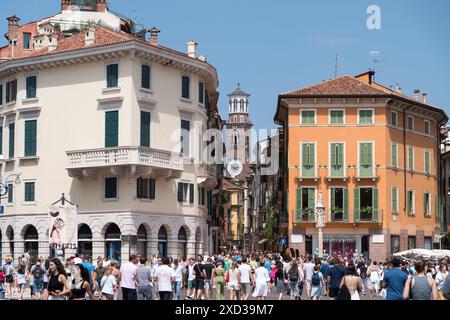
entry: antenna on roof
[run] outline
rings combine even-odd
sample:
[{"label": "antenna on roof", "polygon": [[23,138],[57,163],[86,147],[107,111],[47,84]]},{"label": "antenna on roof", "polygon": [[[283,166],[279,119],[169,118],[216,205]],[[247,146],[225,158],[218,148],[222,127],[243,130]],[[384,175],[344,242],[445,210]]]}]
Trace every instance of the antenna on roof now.
[{"label": "antenna on roof", "polygon": [[338,70],[338,55],[336,52],[335,67],[335,71],[334,76],[335,80],[337,78]]}]

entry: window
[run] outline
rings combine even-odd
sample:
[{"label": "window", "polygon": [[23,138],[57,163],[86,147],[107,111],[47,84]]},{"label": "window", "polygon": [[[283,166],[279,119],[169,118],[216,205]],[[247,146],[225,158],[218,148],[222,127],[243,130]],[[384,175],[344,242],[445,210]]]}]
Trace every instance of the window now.
[{"label": "window", "polygon": [[25,202],[34,202],[35,200],[35,182],[25,182]]},{"label": "window", "polygon": [[0,84],[0,107],[3,103],[3,86],[4,85]]},{"label": "window", "polygon": [[359,175],[362,177],[372,177],[373,175],[373,144],[371,143],[360,143],[359,146]]},{"label": "window", "polygon": [[114,88],[118,87],[118,69],[119,65],[117,64],[111,64],[107,65],[107,88]]},{"label": "window", "polygon": [[331,195],[330,212],[330,221],[343,222],[348,220],[348,190],[341,188],[331,188],[330,191]]},{"label": "window", "polygon": [[354,218],[356,223],[363,222],[378,222],[379,214],[379,206],[378,198],[379,190],[375,188],[356,188],[354,191]]},{"label": "window", "polygon": [[16,79],[6,83],[6,103],[13,102],[15,102],[17,97],[17,81]]},{"label": "window", "polygon": [[302,177],[314,177],[315,175],[315,144],[313,143],[302,143],[302,148],[301,146],[302,152]]},{"label": "window", "polygon": [[392,145],[391,143],[391,166],[395,168],[399,167],[398,166],[398,144],[393,143]]},{"label": "window", "polygon": [[149,65],[144,65],[144,63],[141,67],[141,88],[145,89],[149,89],[151,88],[151,84],[150,79],[151,69]]},{"label": "window", "polygon": [[35,120],[27,120],[29,121],[25,121],[25,145],[24,156],[27,157],[36,156],[36,151],[37,125],[37,121]]},{"label": "window", "polygon": [[414,191],[412,190],[408,190],[407,199],[407,211],[408,215],[414,215],[415,213],[415,206]]},{"label": "window", "polygon": [[10,123],[9,126],[9,159],[13,159],[15,155],[14,153],[15,149],[15,123]]},{"label": "window", "polygon": [[416,237],[414,236],[408,236],[408,250],[413,249],[417,248],[416,247]]},{"label": "window", "polygon": [[395,254],[396,253],[400,252],[400,237],[398,236],[391,236],[391,255]]},{"label": "window", "polygon": [[199,201],[199,205],[204,206],[205,204],[205,189],[206,188],[198,186]]},{"label": "window", "polygon": [[429,135],[430,135],[430,121],[426,120],[424,120],[424,134]]},{"label": "window", "polygon": [[0,126],[0,155],[3,156],[3,128],[4,127]]},{"label": "window", "polygon": [[408,148],[408,170],[413,171],[414,171],[414,148],[410,146]]},{"label": "window", "polygon": [[29,99],[36,98],[37,82],[37,77],[35,76],[30,76],[26,78],[26,98]]},{"label": "window", "polygon": [[155,179],[151,179],[138,178],[137,181],[137,198],[140,199],[148,199],[153,200],[155,199],[156,183]]},{"label": "window", "polygon": [[140,145],[144,147],[150,147],[150,134],[151,118],[151,114],[148,112],[141,111],[141,124],[140,141]]},{"label": "window", "polygon": [[199,102],[200,104],[204,104],[205,102],[205,95],[204,82],[200,81],[199,84]]},{"label": "window", "polygon": [[181,120],[181,153],[185,156],[189,157],[190,153],[190,121],[185,120]]},{"label": "window", "polygon": [[301,113],[301,123],[306,125],[315,124],[315,111],[313,110],[302,110]]},{"label": "window", "polygon": [[394,187],[392,188],[391,197],[391,211],[393,215],[398,215],[398,188]]},{"label": "window", "polygon": [[359,124],[373,124],[373,110],[359,110]]},{"label": "window", "polygon": [[23,33],[23,49],[28,50],[32,48],[30,46],[31,42],[31,33]]},{"label": "window", "polygon": [[426,174],[430,174],[430,152],[431,151],[427,150],[425,151],[424,152],[424,169]]},{"label": "window", "polygon": [[330,110],[330,124],[344,124],[344,111],[342,110]]},{"label": "window", "polygon": [[188,203],[188,200],[190,204],[194,203],[194,184],[184,183],[179,182],[178,185],[178,202]]},{"label": "window", "polygon": [[424,248],[428,250],[432,250],[433,248],[432,238],[430,237],[425,237],[424,240]]},{"label": "window", "polygon": [[118,183],[117,177],[108,177],[110,178],[105,178],[105,199],[117,199],[117,181]]},{"label": "window", "polygon": [[390,121],[391,119],[390,123],[391,125],[396,127],[398,122],[398,115],[396,111],[391,111],[391,116]]},{"label": "window", "polygon": [[427,217],[431,217],[431,194],[427,192],[425,193],[424,194],[424,216]]},{"label": "window", "polygon": [[182,76],[182,98],[186,99],[190,99],[190,78],[187,76]]},{"label": "window", "polygon": [[8,203],[13,203],[14,197],[13,198],[14,192],[14,185],[11,183],[9,183],[8,186]]},{"label": "window", "polygon": [[330,146],[331,163],[330,164],[331,172],[330,172],[332,177],[343,177],[344,175],[344,144],[342,143],[331,143]]},{"label": "window", "polygon": [[315,188],[297,188],[296,219],[297,222],[306,221],[306,222],[311,221],[315,221]]},{"label": "window", "polygon": [[117,147],[118,145],[118,141],[119,119],[119,111],[108,111],[110,112],[105,112],[105,146],[106,148],[113,147]]},{"label": "window", "polygon": [[414,117],[412,116],[408,116],[407,119],[407,129],[411,131],[415,130],[414,129]]}]

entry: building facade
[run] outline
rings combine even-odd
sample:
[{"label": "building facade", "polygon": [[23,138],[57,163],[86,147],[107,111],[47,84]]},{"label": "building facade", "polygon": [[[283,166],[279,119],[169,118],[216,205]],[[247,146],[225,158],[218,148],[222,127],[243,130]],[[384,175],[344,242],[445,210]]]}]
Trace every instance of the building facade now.
[{"label": "building facade", "polygon": [[[216,70],[197,54],[195,42],[189,41],[187,53],[178,52],[158,44],[158,30],[153,29],[151,42],[126,32],[102,26],[90,26],[66,36],[56,25],[36,23],[36,36],[31,37],[32,46],[22,55],[16,48],[25,46],[20,39],[0,49],[4,58],[0,64],[0,130],[1,177],[13,179],[2,182],[9,186],[8,193],[2,201],[4,212],[0,217],[2,256],[12,255],[16,258],[29,249],[34,257],[49,255],[48,236],[48,207],[64,193],[71,202],[78,205],[78,253],[127,260],[130,253],[138,252],[146,256],[152,255],[189,257],[206,250],[211,243],[208,192],[216,186],[215,178],[203,163],[203,150],[208,143],[201,135],[208,129],[221,127],[217,110],[218,82]],[[22,182],[16,185],[12,173],[20,173]],[[69,10],[68,1],[63,1],[63,12]],[[68,249],[65,255],[77,253]]]},{"label": "building facade", "polygon": [[275,121],[283,126],[288,160],[287,174],[288,184],[289,246],[302,254],[315,252],[318,247],[318,232],[315,226],[315,209],[319,194],[323,196],[325,208],[324,249],[333,256],[340,255],[350,258],[357,254],[362,254],[373,259],[384,259],[396,252],[413,248],[432,248],[435,241],[434,235],[440,234],[439,160],[440,126],[449,120],[443,111],[426,103],[426,97],[421,101],[391,90],[373,81],[374,72],[370,71],[355,77],[346,76],[280,95]]}]

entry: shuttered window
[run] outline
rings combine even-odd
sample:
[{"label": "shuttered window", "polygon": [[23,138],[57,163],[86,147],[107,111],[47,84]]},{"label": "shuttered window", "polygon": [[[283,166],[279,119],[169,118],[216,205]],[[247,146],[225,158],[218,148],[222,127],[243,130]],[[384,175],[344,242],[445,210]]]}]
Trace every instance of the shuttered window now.
[{"label": "shuttered window", "polygon": [[303,143],[302,146],[302,176],[305,177],[314,177],[315,175],[315,144],[313,143]]},{"label": "shuttered window", "polygon": [[105,147],[107,148],[112,147],[116,147],[118,146],[118,142],[119,120],[119,111],[108,111],[110,112],[105,112]]},{"label": "shuttered window", "polygon": [[308,125],[309,124],[315,124],[315,111],[313,110],[304,110],[301,112],[302,118],[302,124]]},{"label": "shuttered window", "polygon": [[414,215],[415,211],[414,200],[414,192],[413,190],[409,190],[407,196],[407,211],[408,215]]},{"label": "shuttered window", "polygon": [[359,124],[373,124],[373,110],[359,110]]},{"label": "shuttered window", "polygon": [[28,120],[30,121],[25,121],[25,148],[24,153],[25,157],[36,156],[37,150],[36,151],[37,133],[37,121],[35,120]]},{"label": "shuttered window", "polygon": [[205,95],[204,82],[200,81],[199,84],[199,102],[200,104],[204,104],[205,102]]},{"label": "shuttered window", "polygon": [[398,116],[397,112],[393,111],[391,111],[391,119],[390,123],[391,125],[396,127],[398,123]]},{"label": "shuttered window", "polygon": [[110,178],[105,178],[105,199],[117,199],[117,183],[118,181],[116,177],[108,177]]},{"label": "shuttered window", "polygon": [[344,175],[344,144],[342,143],[333,143],[330,145],[331,151],[330,149],[331,157],[331,176],[334,177],[343,177]]},{"label": "shuttered window", "polygon": [[140,142],[141,146],[146,147],[150,147],[150,132],[151,118],[151,114],[148,112],[141,111],[141,125]]},{"label": "shuttered window", "polygon": [[12,203],[14,199],[14,186],[11,182],[9,185],[8,183],[8,203]]},{"label": "shuttered window", "polygon": [[188,202],[188,200],[190,204],[194,203],[194,184],[191,184],[179,182],[178,185],[178,202]]},{"label": "shuttered window", "polygon": [[182,98],[189,99],[190,99],[190,78],[187,76],[182,76]]},{"label": "shuttered window", "polygon": [[398,189],[394,187],[393,189],[392,187],[391,198],[391,210],[393,215],[398,215]]},{"label": "shuttered window", "polygon": [[17,93],[17,81],[16,79],[6,83],[6,103],[12,102],[16,101]]},{"label": "shuttered window", "polygon": [[408,116],[407,119],[407,129],[413,131],[414,129],[414,117],[412,116]]},{"label": "shuttered window", "polygon": [[138,178],[137,181],[137,198],[140,199],[148,199],[152,200],[155,199],[156,192],[155,187],[156,189],[156,183],[155,179],[150,179]]},{"label": "shuttered window", "polygon": [[424,206],[424,216],[426,217],[430,217],[431,215],[431,194],[429,193],[424,193],[424,198],[423,202]]},{"label": "shuttered window", "polygon": [[142,65],[141,70],[141,87],[145,89],[150,89],[151,87],[150,78],[151,70],[149,65]]},{"label": "shuttered window", "polygon": [[391,166],[395,168],[399,167],[398,166],[398,144],[391,144]]},{"label": "shuttered window", "polygon": [[430,122],[428,120],[424,120],[424,133],[427,135],[431,134],[430,133]]},{"label": "shuttered window", "polygon": [[430,174],[430,150],[429,152],[428,150],[424,152],[424,169],[426,174]]},{"label": "shuttered window", "polygon": [[408,170],[413,171],[414,171],[414,148],[412,147],[408,147]]},{"label": "shuttered window", "polygon": [[181,138],[180,136],[181,142],[181,153],[186,156],[190,156],[190,121],[185,120],[181,120]]},{"label": "shuttered window", "polygon": [[118,73],[119,65],[117,64],[111,64],[107,65],[107,88],[114,88],[118,87]]},{"label": "shuttered window", "polygon": [[360,164],[360,176],[363,177],[369,177],[373,176],[373,144],[371,143],[360,143],[360,156],[359,154],[360,160],[359,158]]},{"label": "shuttered window", "polygon": [[30,76],[26,78],[26,98],[29,99],[36,98],[37,84],[37,77],[35,76]]},{"label": "shuttered window", "polygon": [[296,207],[296,222],[311,222],[315,221],[315,188],[297,188]]},{"label": "shuttered window", "polygon": [[10,125],[9,123],[9,159],[13,159],[15,155],[15,123],[11,123]]},{"label": "shuttered window", "polygon": [[344,124],[344,111],[342,110],[330,110],[330,124]]},{"label": "shuttered window", "polygon": [[26,182],[25,185],[25,202],[34,202],[35,200],[35,182]]}]

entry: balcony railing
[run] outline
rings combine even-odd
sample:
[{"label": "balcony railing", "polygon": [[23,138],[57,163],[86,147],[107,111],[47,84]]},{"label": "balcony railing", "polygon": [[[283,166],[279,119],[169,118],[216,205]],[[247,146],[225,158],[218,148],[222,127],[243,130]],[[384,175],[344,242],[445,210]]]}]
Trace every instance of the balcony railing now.
[{"label": "balcony railing", "polygon": [[312,209],[305,209],[300,211],[297,211],[296,214],[295,221],[298,223],[308,223],[315,222],[315,211]]},{"label": "balcony railing", "polygon": [[348,210],[344,211],[345,210],[334,210],[330,209],[328,213],[328,222],[343,223],[349,222],[348,221]]},{"label": "balcony railing", "polygon": [[354,210],[354,222],[357,223],[365,223],[363,222],[369,223],[373,222],[374,223],[378,223],[382,222],[382,210],[378,209],[356,209],[358,210]]},{"label": "balcony railing", "polygon": [[[347,210],[346,212],[338,210],[334,210],[328,209],[327,223],[381,223],[383,220],[383,211],[380,209],[369,209]],[[316,223],[315,212],[313,213],[307,210],[303,210],[305,211],[295,213],[294,222],[297,223]]]}]

